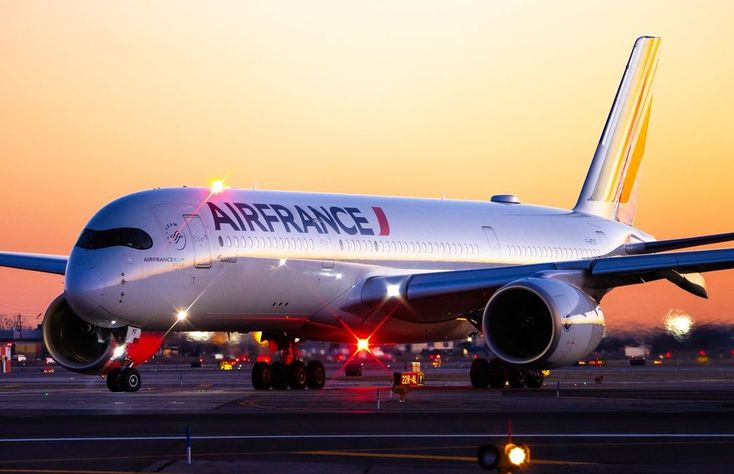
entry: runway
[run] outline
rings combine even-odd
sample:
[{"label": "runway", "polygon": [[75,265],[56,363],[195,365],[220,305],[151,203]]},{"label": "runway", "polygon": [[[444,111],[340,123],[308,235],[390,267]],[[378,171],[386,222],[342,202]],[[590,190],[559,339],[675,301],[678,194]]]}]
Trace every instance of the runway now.
[{"label": "runway", "polygon": [[[692,365],[632,367],[621,365],[598,368],[570,368],[554,371],[541,390],[479,390],[469,387],[465,366],[426,369],[426,386],[411,391],[403,404],[389,390],[390,373],[371,367],[362,378],[347,378],[335,372],[338,366],[327,367],[333,376],[323,391],[253,391],[249,386],[249,370],[222,372],[212,367],[193,369],[186,366],[149,366],[141,369],[144,385],[139,393],[109,393],[101,380],[70,373],[58,368],[54,374],[41,374],[38,368],[22,368],[0,379],[0,472],[277,472],[296,469],[306,472],[393,472],[411,470],[430,472],[477,470],[476,449],[480,443],[505,443],[510,419],[514,441],[525,443],[532,449],[530,472],[689,472],[694,469],[726,473],[734,457],[734,365],[723,363],[704,367]],[[185,464],[186,426],[192,430],[193,465]]]}]

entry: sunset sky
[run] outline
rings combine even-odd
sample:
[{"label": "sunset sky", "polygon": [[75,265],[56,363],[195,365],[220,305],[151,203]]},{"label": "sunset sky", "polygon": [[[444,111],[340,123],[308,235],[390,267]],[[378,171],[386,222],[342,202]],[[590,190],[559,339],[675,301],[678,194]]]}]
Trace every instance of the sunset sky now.
[{"label": "sunset sky", "polygon": [[[98,208],[120,195],[158,186],[203,185],[225,175],[233,187],[437,197],[485,200],[495,193],[515,193],[527,202],[566,207],[574,205],[634,39],[643,34],[663,36],[642,176],[636,225],[661,239],[734,230],[734,28],[734,2],[695,1],[434,2],[424,0],[351,2],[1,2],[0,7],[0,178],[0,250],[68,254],[81,229]],[[734,321],[734,271],[707,274],[711,300],[700,300],[665,282],[617,290],[602,302],[610,328],[660,324],[670,308],[687,310],[697,322]],[[63,277],[0,268],[0,313],[39,314],[63,289]]]}]

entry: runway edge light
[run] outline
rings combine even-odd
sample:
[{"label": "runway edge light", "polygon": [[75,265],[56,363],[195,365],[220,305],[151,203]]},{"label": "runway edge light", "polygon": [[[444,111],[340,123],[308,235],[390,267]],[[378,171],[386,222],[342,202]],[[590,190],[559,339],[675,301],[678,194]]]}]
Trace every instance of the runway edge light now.
[{"label": "runway edge light", "polygon": [[521,445],[513,443],[512,438],[512,420],[508,419],[507,424],[508,436],[507,441],[503,449],[497,447],[492,445],[479,445],[477,453],[477,458],[479,466],[486,470],[495,470],[500,473],[510,473],[516,470],[524,470],[530,463],[530,449],[525,445]]},{"label": "runway edge light", "polygon": [[482,445],[478,447],[477,456],[478,463],[481,468],[487,470],[496,470],[500,473],[506,473],[526,469],[530,464],[530,449],[525,445],[520,445],[509,442],[501,449],[493,445]]}]

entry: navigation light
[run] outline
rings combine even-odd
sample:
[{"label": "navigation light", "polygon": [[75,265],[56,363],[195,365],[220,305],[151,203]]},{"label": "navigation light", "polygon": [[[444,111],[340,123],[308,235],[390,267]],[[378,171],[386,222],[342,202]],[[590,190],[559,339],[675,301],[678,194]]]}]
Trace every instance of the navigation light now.
[{"label": "navigation light", "polygon": [[224,191],[225,187],[225,184],[223,180],[216,180],[211,183],[210,190],[211,194],[214,195],[218,194]]}]

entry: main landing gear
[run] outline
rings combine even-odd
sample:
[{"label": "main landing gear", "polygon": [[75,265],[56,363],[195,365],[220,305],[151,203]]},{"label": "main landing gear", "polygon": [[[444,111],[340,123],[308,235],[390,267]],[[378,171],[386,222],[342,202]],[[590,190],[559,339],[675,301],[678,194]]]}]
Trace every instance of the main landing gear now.
[{"label": "main landing gear", "polygon": [[271,387],[275,390],[285,390],[289,388],[293,390],[312,389],[322,389],[327,379],[323,363],[317,360],[310,361],[307,365],[297,357],[297,343],[292,339],[276,341],[281,353],[281,359],[271,364],[264,362],[255,362],[252,371],[252,385],[255,390],[267,390]]},{"label": "main landing gear", "polygon": [[137,392],[140,388],[142,383],[140,375],[137,369],[133,368],[127,368],[121,369],[117,368],[111,370],[106,376],[106,383],[109,390],[113,392],[120,392],[124,391],[129,392]]},{"label": "main landing gear", "polygon": [[507,365],[499,359],[493,358],[488,361],[483,358],[473,359],[470,371],[470,378],[472,386],[476,388],[503,388],[506,384],[513,388],[539,388],[543,385],[544,375],[540,369],[525,368]]}]

